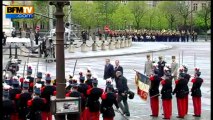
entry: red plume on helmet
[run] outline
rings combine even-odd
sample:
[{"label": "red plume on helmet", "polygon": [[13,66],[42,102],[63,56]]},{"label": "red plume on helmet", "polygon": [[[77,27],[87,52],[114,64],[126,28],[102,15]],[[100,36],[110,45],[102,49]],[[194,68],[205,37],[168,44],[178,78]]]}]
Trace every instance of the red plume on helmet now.
[{"label": "red plume on helmet", "polygon": [[32,69],[31,66],[28,66],[28,69]]},{"label": "red plume on helmet", "polygon": [[195,71],[199,72],[200,69],[199,68],[195,68]]}]

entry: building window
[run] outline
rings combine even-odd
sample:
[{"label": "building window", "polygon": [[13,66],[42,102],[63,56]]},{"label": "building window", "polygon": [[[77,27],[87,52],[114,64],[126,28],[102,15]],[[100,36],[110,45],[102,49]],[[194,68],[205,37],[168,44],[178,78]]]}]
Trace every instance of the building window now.
[{"label": "building window", "polygon": [[202,3],[202,9],[205,9],[206,7],[206,3]]},{"label": "building window", "polygon": [[198,5],[199,4],[195,3],[193,5],[193,10],[196,11],[197,11],[198,7]]}]

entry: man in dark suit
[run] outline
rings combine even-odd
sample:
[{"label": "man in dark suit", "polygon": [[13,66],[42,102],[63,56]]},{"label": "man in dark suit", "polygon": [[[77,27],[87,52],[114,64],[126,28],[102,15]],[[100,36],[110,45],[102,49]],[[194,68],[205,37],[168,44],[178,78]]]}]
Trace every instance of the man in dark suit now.
[{"label": "man in dark suit", "polygon": [[106,59],[106,64],[104,70],[104,80],[108,79],[109,78],[114,78],[114,68],[112,64],[110,63],[110,59]]},{"label": "man in dark suit", "polygon": [[161,77],[164,76],[164,68],[166,63],[162,58],[162,56],[159,56],[158,69],[159,67],[159,74],[157,74]]},{"label": "man in dark suit", "polygon": [[118,78],[116,76],[116,72],[119,71],[123,74],[123,67],[119,65],[119,60],[116,60],[115,63],[116,67],[115,65],[114,72],[114,76],[116,83],[117,81]]}]

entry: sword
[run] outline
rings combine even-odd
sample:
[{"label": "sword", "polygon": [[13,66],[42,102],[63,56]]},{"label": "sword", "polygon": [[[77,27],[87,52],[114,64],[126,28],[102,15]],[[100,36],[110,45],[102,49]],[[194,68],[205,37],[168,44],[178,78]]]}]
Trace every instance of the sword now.
[{"label": "sword", "polygon": [[123,118],[127,119],[125,120],[130,120],[128,118],[121,113],[121,111],[119,111],[118,109],[116,110],[115,111],[121,114]]},{"label": "sword", "polygon": [[150,96],[150,98],[157,97],[155,96],[160,96],[160,94],[157,94],[153,96]]},{"label": "sword", "polygon": [[74,66],[73,75],[74,76],[76,66],[77,62],[78,59],[77,58]]}]

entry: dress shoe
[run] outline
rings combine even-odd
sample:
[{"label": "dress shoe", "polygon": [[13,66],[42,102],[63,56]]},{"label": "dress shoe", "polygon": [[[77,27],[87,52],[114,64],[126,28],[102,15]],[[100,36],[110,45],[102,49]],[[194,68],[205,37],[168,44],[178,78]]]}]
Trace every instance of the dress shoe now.
[{"label": "dress shoe", "polygon": [[176,118],[183,118],[184,120],[184,117],[176,116]]},{"label": "dress shoe", "polygon": [[202,117],[199,115],[192,115],[195,117]]}]

